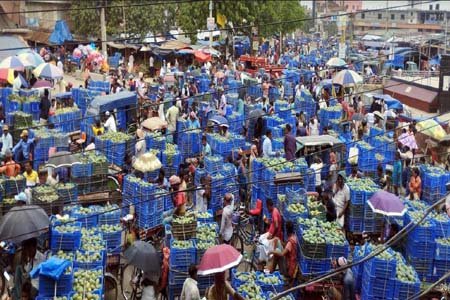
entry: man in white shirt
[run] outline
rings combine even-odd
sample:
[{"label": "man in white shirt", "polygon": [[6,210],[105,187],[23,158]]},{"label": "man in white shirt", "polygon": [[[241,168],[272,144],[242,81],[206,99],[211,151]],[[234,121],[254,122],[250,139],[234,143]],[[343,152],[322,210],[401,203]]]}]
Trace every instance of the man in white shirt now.
[{"label": "man in white shirt", "polygon": [[264,139],[263,146],[263,157],[267,157],[276,156],[277,154],[276,152],[272,151],[272,143],[271,138],[272,140],[272,134],[271,130],[267,130],[266,134],[266,138]]},{"label": "man in white shirt", "polygon": [[107,131],[116,132],[117,132],[117,129],[115,119],[113,115],[108,111],[107,110],[105,114],[107,118],[108,118],[104,125],[104,127]]},{"label": "man in white shirt", "polygon": [[133,73],[134,67],[134,58],[133,53],[131,53],[128,60],[128,71],[129,73]]},{"label": "man in white shirt", "polygon": [[178,107],[177,106],[177,102],[175,101],[173,101],[172,106],[167,110],[166,115],[166,119],[168,123],[168,130],[172,133],[176,131],[176,123],[180,112]]},{"label": "man in white shirt", "polygon": [[9,132],[9,127],[8,125],[4,125],[3,127],[3,131],[1,139],[2,143],[2,147],[1,152],[2,157],[4,157],[6,153],[6,151],[11,150],[13,147],[13,142],[11,134]]},{"label": "man in white shirt", "polygon": [[18,93],[22,85],[21,79],[20,79],[18,71],[14,71],[14,76],[13,87],[13,91],[14,93]]},{"label": "man in white shirt", "polygon": [[220,98],[219,107],[219,113],[223,116],[225,116],[226,115],[227,101],[226,97],[223,91],[224,90],[220,88],[219,91]]},{"label": "man in white shirt", "polygon": [[61,73],[65,74],[64,73],[64,69],[63,64],[60,59],[59,57],[58,60],[56,67],[57,66],[59,70],[60,68]]},{"label": "man in white shirt", "polygon": [[373,74],[372,67],[371,69],[370,65],[369,65],[365,68],[366,76],[372,76]]},{"label": "man in white shirt", "polygon": [[220,231],[220,235],[222,239],[225,244],[229,244],[231,240],[233,234],[232,217],[233,212],[232,199],[233,198],[231,194],[227,193],[224,197],[224,206],[222,214],[221,224]]},{"label": "man in white shirt", "polygon": [[316,190],[318,193],[321,189],[321,183],[322,185],[321,177],[321,173],[323,166],[323,164],[319,157],[315,156],[314,158],[314,162],[312,163],[310,167],[315,171],[315,184]]},{"label": "man in white shirt", "polygon": [[189,276],[184,282],[182,290],[180,297],[181,300],[200,300],[200,293],[197,284],[197,268],[195,265],[191,265],[188,270]]}]

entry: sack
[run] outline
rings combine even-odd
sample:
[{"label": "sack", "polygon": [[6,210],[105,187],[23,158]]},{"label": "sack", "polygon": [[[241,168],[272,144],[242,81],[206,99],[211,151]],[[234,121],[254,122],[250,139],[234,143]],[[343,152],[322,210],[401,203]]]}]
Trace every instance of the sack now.
[{"label": "sack", "polygon": [[357,165],[358,163],[359,153],[359,149],[356,147],[351,147],[349,150],[349,155],[348,160],[349,164],[353,165]]}]

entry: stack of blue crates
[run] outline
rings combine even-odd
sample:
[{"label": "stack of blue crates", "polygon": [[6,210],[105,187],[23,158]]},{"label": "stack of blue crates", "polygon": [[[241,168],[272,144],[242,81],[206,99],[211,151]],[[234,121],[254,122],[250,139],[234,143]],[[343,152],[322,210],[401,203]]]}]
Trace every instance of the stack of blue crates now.
[{"label": "stack of blue crates", "polygon": [[77,107],[81,110],[83,115],[84,115],[86,111],[93,99],[97,96],[101,95],[101,91],[96,91],[83,88],[72,88],[72,97],[77,105]]},{"label": "stack of blue crates", "polygon": [[236,112],[234,112],[230,115],[227,115],[227,119],[229,124],[229,130],[234,133],[239,134],[243,131],[242,130],[243,124],[245,120],[244,116]]},{"label": "stack of blue crates", "polygon": [[79,130],[80,130],[81,126],[82,113],[80,109],[76,111],[58,114],[50,117],[49,122],[55,125],[55,128],[67,133],[72,132]]},{"label": "stack of blue crates", "polygon": [[165,198],[164,196],[167,192],[161,189],[155,189],[146,193],[143,198],[141,198],[136,206],[137,218],[137,224],[139,228],[145,229],[149,229],[154,228],[162,224],[163,219],[162,215],[164,211],[165,203]]},{"label": "stack of blue crates", "polygon": [[169,277],[169,290],[171,295],[169,295],[169,299],[174,299],[175,296],[179,296],[185,280],[187,276],[188,272],[189,266],[196,263],[196,249],[194,240],[189,240],[191,246],[186,249],[180,249],[173,247],[174,243],[174,240],[170,240],[170,258],[169,262],[170,266]]},{"label": "stack of blue crates", "polygon": [[420,169],[422,182],[423,191],[421,199],[426,201],[427,203],[432,204],[444,197],[447,193],[446,189],[446,185],[450,180],[450,173],[445,170],[445,169],[428,165],[420,165]]},{"label": "stack of blue crates", "polygon": [[90,80],[88,83],[88,89],[90,90],[102,92],[109,94],[109,93],[111,89],[111,83],[108,81],[98,81]]},{"label": "stack of blue crates", "polygon": [[184,159],[198,155],[202,150],[201,140],[202,132],[199,130],[189,130],[191,131],[186,131],[178,135],[178,146],[181,153],[182,158]]},{"label": "stack of blue crates", "polygon": [[389,260],[378,257],[374,257],[364,264],[364,269],[362,277],[362,282],[364,283],[362,286],[362,300],[382,299],[389,300],[394,300],[394,293],[396,278],[396,263],[395,259],[392,255]]},{"label": "stack of blue crates", "polygon": [[35,99],[37,100],[23,102],[22,107],[22,111],[24,112],[32,115],[34,121],[39,121],[40,110],[39,106],[40,104],[39,99]]},{"label": "stack of blue crates", "polygon": [[[434,222],[431,218],[427,217],[425,223],[419,224],[407,235],[405,251],[409,262],[416,270],[421,280],[427,280],[432,273],[433,260],[435,256],[436,246],[435,238],[436,226]],[[416,223],[413,219],[412,214],[416,214],[416,211],[409,211],[405,214],[404,221],[405,226],[412,222],[412,223]]]}]

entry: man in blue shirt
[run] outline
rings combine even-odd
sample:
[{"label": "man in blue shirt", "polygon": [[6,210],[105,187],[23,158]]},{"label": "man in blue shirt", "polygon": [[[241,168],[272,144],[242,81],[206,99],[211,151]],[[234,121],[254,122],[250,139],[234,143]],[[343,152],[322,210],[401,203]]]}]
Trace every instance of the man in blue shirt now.
[{"label": "man in blue shirt", "polygon": [[188,124],[189,129],[200,129],[200,124],[196,116],[195,112],[191,111],[190,114],[188,122],[189,126]]},{"label": "man in blue shirt", "polygon": [[206,136],[202,136],[202,155],[203,157],[208,156],[212,155],[211,154],[211,148],[209,144],[208,145]]},{"label": "man in blue shirt", "polygon": [[34,145],[34,143],[39,138],[29,138],[29,135],[28,130],[23,130],[20,136],[21,139],[19,141],[14,147],[12,151],[14,153],[16,162],[20,162],[32,160],[31,153],[32,149],[32,145]]}]

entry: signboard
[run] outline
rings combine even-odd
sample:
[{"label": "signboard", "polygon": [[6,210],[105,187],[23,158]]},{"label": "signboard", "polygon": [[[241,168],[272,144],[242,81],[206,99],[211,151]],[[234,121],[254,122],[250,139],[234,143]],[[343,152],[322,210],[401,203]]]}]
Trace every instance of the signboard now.
[{"label": "signboard", "polygon": [[347,47],[345,43],[339,43],[339,58],[344,59],[346,58],[346,49]]},{"label": "signboard", "polygon": [[207,29],[210,30],[214,30],[215,28],[215,21],[214,17],[208,17],[207,20]]}]

